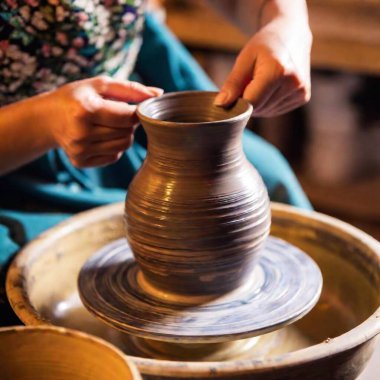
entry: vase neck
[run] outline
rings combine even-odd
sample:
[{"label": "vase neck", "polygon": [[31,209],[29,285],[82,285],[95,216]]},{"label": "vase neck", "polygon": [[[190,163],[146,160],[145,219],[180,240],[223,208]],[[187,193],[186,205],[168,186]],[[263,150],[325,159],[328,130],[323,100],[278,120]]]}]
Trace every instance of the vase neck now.
[{"label": "vase neck", "polygon": [[195,161],[203,162],[208,166],[224,164],[234,161],[242,155],[242,134],[244,127],[244,122],[233,124],[229,123],[217,125],[209,125],[205,124],[189,125],[179,124],[175,127],[164,127],[156,125],[143,125],[148,137],[148,154],[156,159],[175,161],[179,161],[183,166],[187,162],[193,166]]}]

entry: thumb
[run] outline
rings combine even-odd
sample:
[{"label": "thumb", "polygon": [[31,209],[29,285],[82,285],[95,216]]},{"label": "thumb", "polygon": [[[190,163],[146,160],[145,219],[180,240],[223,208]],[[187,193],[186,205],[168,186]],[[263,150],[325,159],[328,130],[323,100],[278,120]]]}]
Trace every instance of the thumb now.
[{"label": "thumb", "polygon": [[95,86],[99,94],[105,98],[121,101],[128,102],[140,102],[149,98],[162,95],[163,91],[162,89],[154,87],[148,87],[138,82],[117,80],[106,76],[94,78],[95,82]]},{"label": "thumb", "polygon": [[221,90],[215,99],[214,104],[218,106],[227,106],[234,102],[237,98],[243,94],[245,88],[250,82],[252,78],[255,57],[250,56],[249,52],[243,50],[237,58],[232,70],[226,80],[221,89]]}]

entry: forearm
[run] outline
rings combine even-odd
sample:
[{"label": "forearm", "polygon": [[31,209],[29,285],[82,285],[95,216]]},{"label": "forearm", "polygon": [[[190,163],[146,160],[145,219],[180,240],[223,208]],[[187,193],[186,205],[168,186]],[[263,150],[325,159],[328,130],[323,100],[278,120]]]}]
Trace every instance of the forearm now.
[{"label": "forearm", "polygon": [[298,25],[308,25],[308,17],[306,0],[246,0],[242,1],[230,0],[208,0],[213,6],[222,12],[234,22],[242,31],[248,35],[252,35],[255,33],[267,24],[277,19],[282,19],[293,22]]},{"label": "forearm", "polygon": [[54,142],[50,135],[47,127],[43,122],[43,108],[50,107],[43,98],[48,95],[36,96],[24,101],[22,101],[0,108],[0,175],[3,175],[24,165],[41,156],[50,149],[54,147]]}]

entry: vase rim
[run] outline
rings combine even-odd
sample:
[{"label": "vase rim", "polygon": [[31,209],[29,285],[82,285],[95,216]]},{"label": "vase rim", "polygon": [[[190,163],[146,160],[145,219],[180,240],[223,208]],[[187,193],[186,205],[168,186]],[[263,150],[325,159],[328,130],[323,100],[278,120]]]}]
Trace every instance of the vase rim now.
[{"label": "vase rim", "polygon": [[[172,92],[166,93],[158,97],[148,99],[140,103],[137,107],[137,114],[140,121],[145,121],[145,122],[158,124],[161,126],[174,127],[179,125],[186,126],[215,125],[235,122],[249,118],[252,112],[253,108],[249,102],[242,98],[237,99],[232,106],[224,108],[226,110],[232,109],[239,104],[245,107],[243,111],[225,118],[208,121],[180,121],[164,120],[150,116],[147,108],[153,103],[160,103],[172,98],[177,98],[184,97],[182,98],[204,96],[208,98],[215,97],[219,93],[215,91],[178,91],[176,92]],[[215,106],[221,108],[221,106]]]}]

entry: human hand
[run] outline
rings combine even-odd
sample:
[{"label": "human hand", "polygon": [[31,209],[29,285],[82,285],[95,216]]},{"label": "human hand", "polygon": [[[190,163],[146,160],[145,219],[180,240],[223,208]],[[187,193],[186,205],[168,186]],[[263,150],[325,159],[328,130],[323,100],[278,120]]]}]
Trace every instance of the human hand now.
[{"label": "human hand", "polygon": [[138,120],[136,114],[136,106],[127,103],[130,102],[137,103],[149,98],[161,95],[163,90],[153,87],[148,87],[136,82],[115,80],[105,76],[93,78],[72,82],[44,96],[45,100],[44,107],[44,119],[43,123],[46,127],[52,142],[52,146],[63,148],[74,166],[82,168],[86,167],[103,166],[117,161],[125,150],[131,146],[135,127]]},{"label": "human hand", "polygon": [[312,38],[309,27],[305,24],[299,24],[286,19],[279,18],[266,25],[255,34],[241,51],[237,58],[234,66],[215,101],[215,105],[227,106],[233,102],[240,96],[249,101],[253,106],[253,115],[260,117],[272,117],[286,113],[306,103],[310,98],[310,53]]}]

